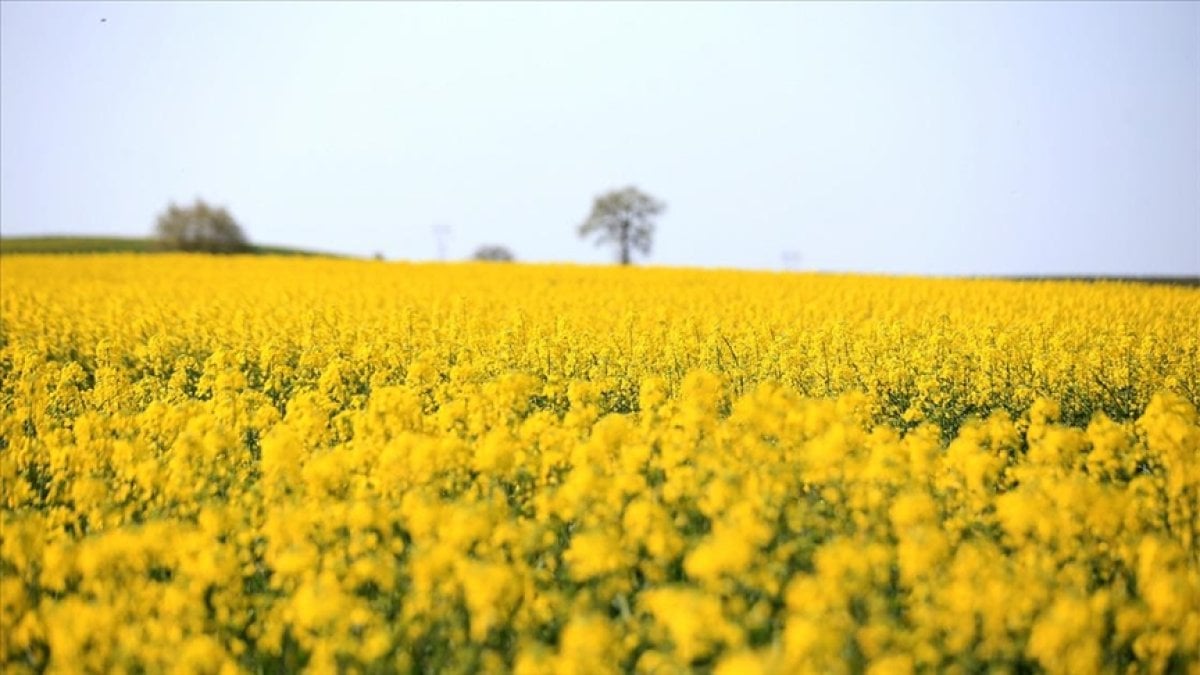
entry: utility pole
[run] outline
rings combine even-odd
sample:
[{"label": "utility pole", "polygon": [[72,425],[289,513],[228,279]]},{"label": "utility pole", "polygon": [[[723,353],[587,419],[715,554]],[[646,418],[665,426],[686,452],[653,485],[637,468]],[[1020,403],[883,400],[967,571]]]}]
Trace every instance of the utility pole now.
[{"label": "utility pole", "polygon": [[445,261],[447,253],[446,250],[447,242],[451,235],[451,226],[443,224],[434,224],[432,229],[436,242],[438,260]]}]

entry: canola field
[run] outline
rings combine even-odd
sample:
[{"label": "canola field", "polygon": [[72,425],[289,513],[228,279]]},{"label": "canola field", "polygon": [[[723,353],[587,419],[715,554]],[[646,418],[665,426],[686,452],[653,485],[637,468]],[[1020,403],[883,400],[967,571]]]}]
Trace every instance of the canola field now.
[{"label": "canola field", "polygon": [[605,673],[1200,673],[1200,290],[1158,286],[478,264],[417,265],[311,259],[111,255],[4,257],[0,322],[0,661],[3,672],[354,673],[428,672]]}]

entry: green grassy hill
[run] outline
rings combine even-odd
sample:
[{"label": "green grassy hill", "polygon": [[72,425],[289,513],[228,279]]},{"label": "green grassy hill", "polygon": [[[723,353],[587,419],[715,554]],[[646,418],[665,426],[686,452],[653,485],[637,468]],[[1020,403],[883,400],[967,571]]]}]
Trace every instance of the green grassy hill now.
[{"label": "green grassy hill", "polygon": [[[18,236],[16,237],[0,237],[0,254],[101,253],[151,253],[158,252],[155,240],[148,238],[82,236]],[[277,246],[261,245],[251,245],[251,253],[261,254],[340,257],[333,254]]]}]

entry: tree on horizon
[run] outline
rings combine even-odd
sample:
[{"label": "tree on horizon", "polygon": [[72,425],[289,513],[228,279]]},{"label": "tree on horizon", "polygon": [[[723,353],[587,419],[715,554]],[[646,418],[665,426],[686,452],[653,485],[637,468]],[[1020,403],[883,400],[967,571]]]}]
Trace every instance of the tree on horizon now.
[{"label": "tree on horizon", "polygon": [[181,207],[173,202],[157,218],[155,232],[159,247],[165,250],[216,253],[236,253],[250,250],[250,245],[241,227],[224,207],[214,207],[197,198],[191,207]]},{"label": "tree on horizon", "polygon": [[634,250],[647,256],[651,249],[655,226],[653,219],[665,210],[666,205],[635,187],[630,186],[620,190],[613,190],[596,197],[590,215],[578,228],[578,235],[583,238],[597,234],[596,245],[616,244],[618,261],[622,265],[631,265]]},{"label": "tree on horizon", "polygon": [[515,260],[515,256],[510,249],[501,245],[484,245],[477,248],[472,257],[473,260],[478,261],[503,262],[511,262]]}]

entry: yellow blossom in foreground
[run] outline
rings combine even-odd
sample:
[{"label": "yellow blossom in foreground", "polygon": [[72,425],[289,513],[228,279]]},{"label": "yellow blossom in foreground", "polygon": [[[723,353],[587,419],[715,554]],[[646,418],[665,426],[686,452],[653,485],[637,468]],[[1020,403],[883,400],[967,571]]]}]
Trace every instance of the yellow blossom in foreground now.
[{"label": "yellow blossom in foreground", "polygon": [[1194,672],[1200,657],[1200,293],[1187,287],[949,280],[560,266],[414,265],[314,258],[114,256],[4,256],[0,264],[0,661],[5,672],[399,672],[636,673]]}]

